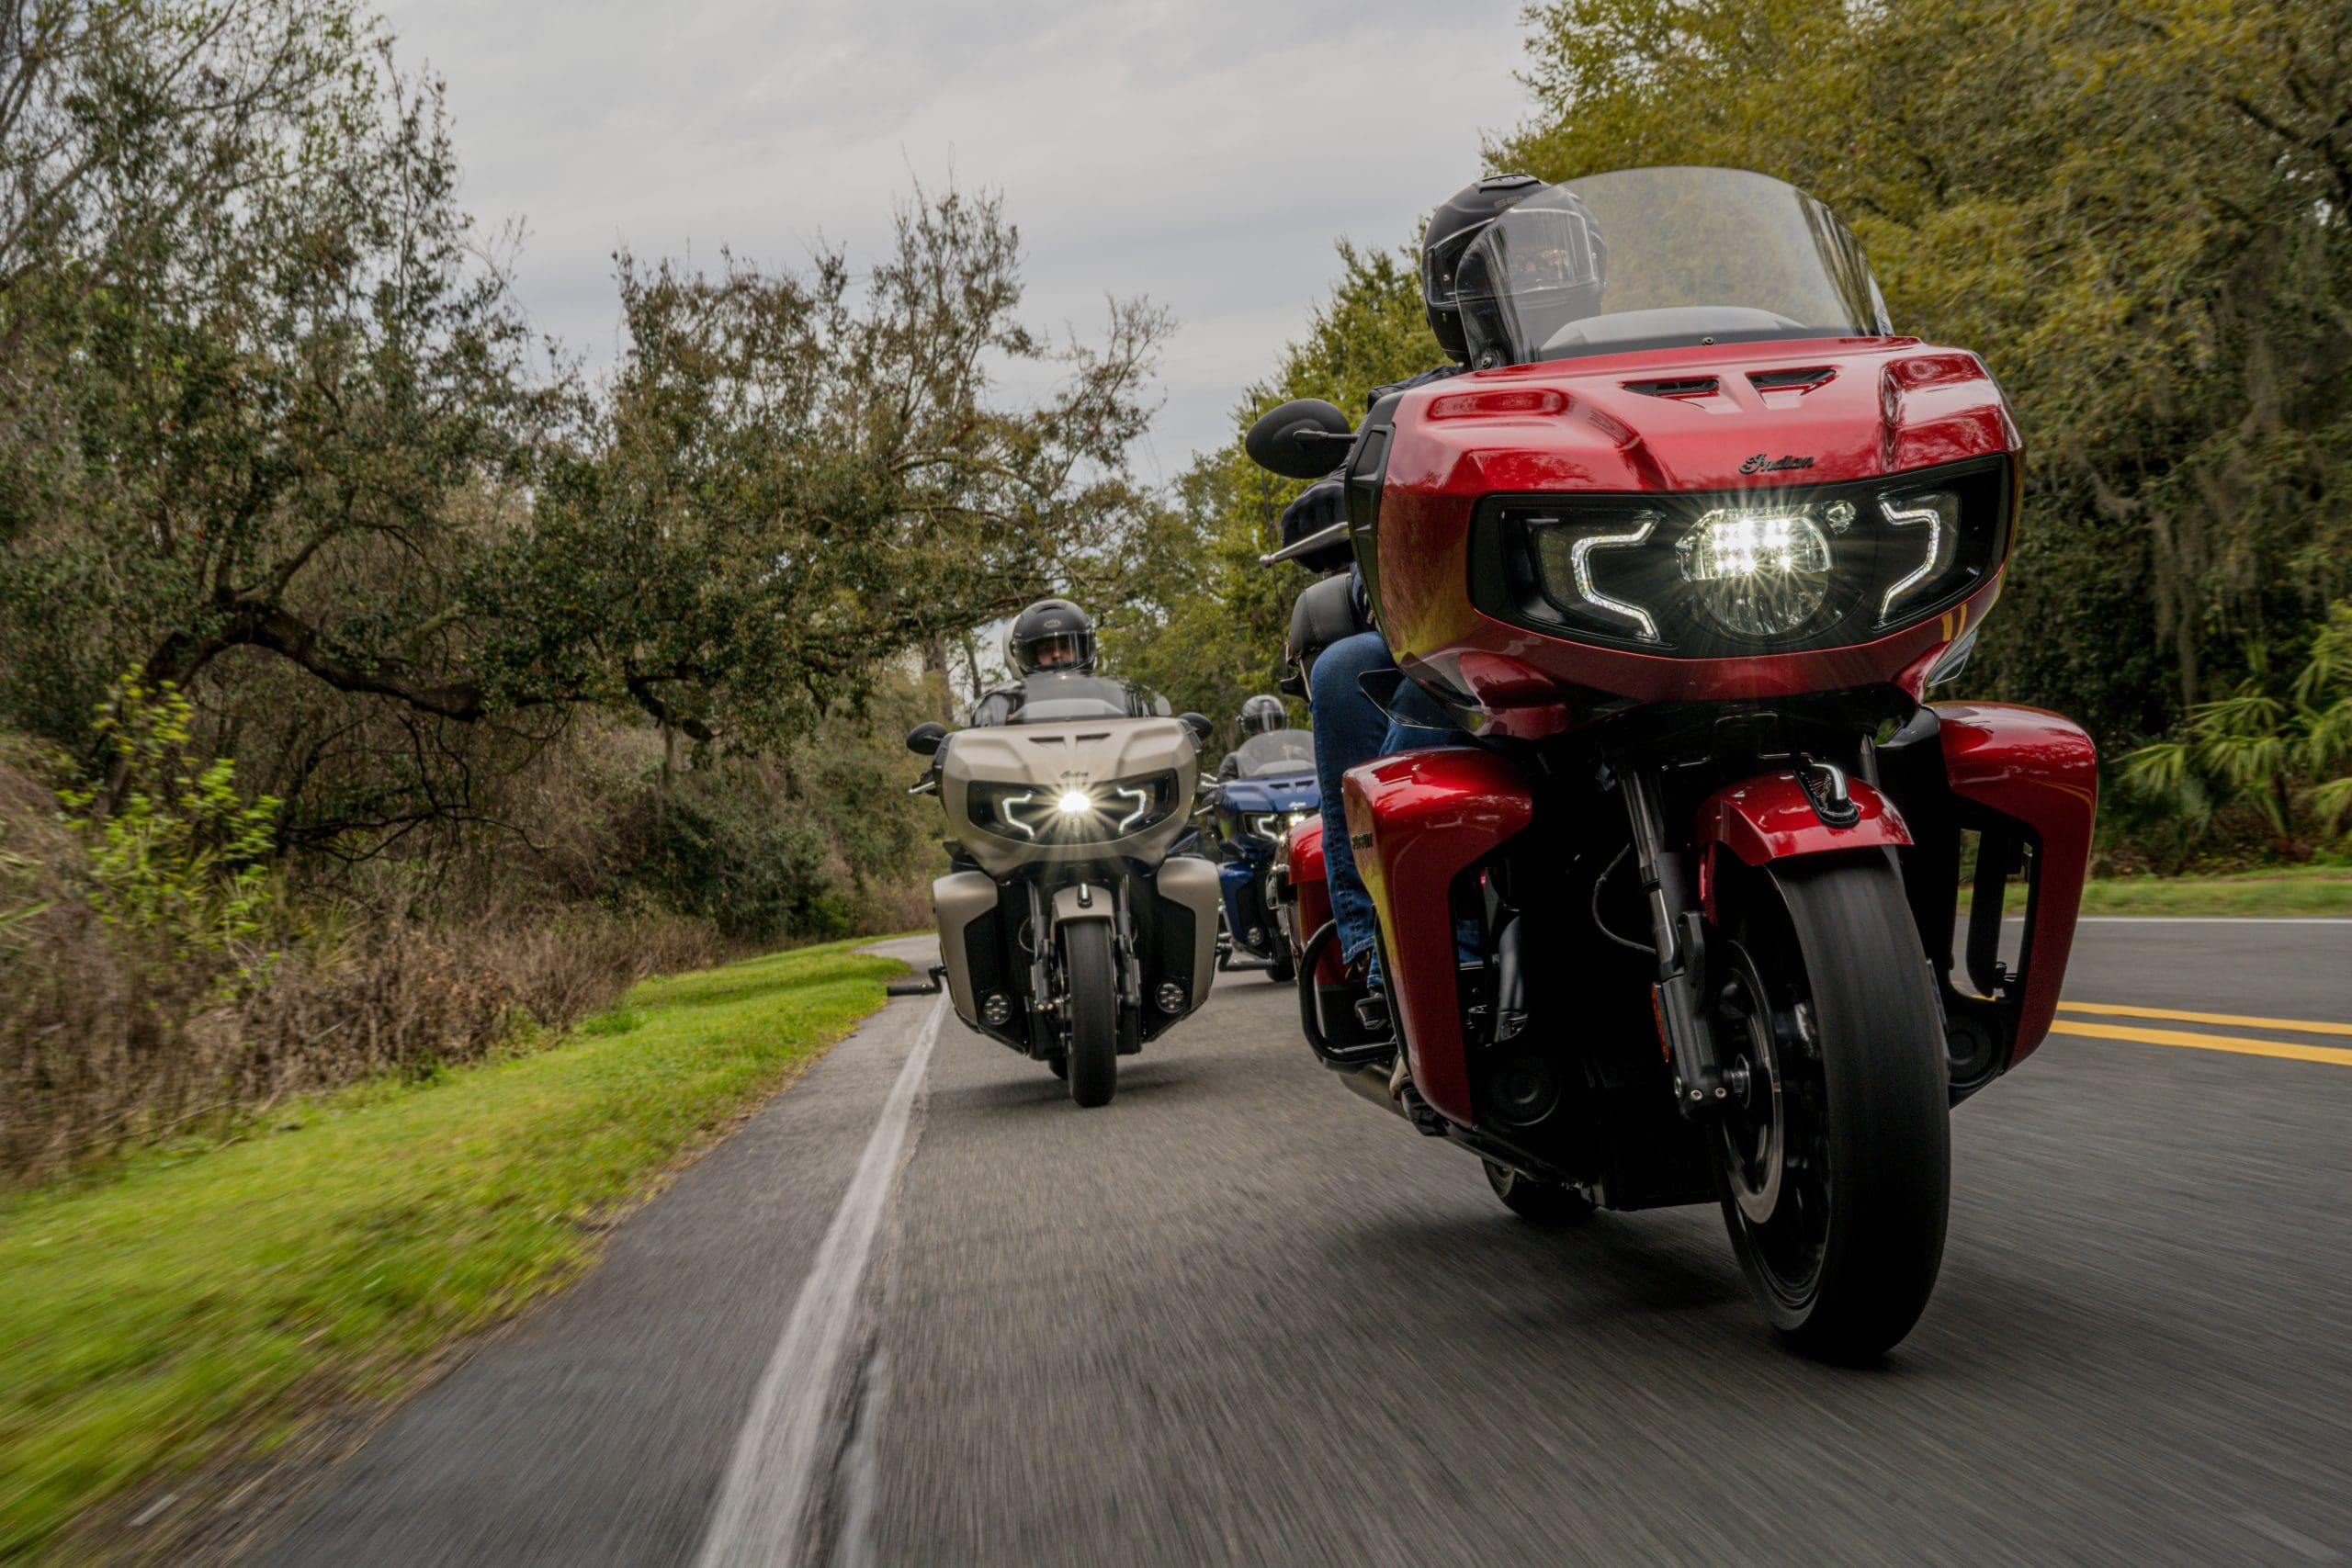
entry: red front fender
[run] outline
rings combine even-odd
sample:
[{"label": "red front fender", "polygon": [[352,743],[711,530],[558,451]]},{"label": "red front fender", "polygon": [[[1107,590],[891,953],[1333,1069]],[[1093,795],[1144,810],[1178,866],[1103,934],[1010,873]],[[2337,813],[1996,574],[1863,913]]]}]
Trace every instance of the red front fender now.
[{"label": "red front fender", "polygon": [[1851,826],[1832,827],[1822,820],[1792,771],[1758,775],[1714,793],[1699,807],[1694,836],[1702,909],[1711,923],[1715,920],[1715,850],[1724,849],[1751,868],[1796,856],[1860,849],[1910,847],[1913,839],[1899,810],[1865,780],[1849,780],[1849,792],[1860,815]]}]

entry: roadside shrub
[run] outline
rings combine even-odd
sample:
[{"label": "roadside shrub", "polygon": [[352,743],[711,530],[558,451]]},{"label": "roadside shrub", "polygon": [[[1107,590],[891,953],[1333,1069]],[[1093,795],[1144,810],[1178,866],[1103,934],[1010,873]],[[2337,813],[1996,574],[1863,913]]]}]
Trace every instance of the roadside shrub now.
[{"label": "roadside shrub", "polygon": [[851,910],[826,871],[831,847],[823,829],[775,790],[752,786],[739,775],[715,772],[685,774],[668,789],[650,795],[639,803],[636,835],[643,848],[629,877],[642,896],[673,911],[708,920],[729,938],[772,942],[788,936],[833,937],[850,933]]}]

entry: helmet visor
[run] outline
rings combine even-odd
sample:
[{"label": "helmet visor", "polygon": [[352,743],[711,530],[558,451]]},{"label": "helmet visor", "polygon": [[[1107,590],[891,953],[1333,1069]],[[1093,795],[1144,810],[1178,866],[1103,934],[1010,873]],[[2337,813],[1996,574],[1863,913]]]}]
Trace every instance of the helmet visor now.
[{"label": "helmet visor", "polygon": [[1089,634],[1070,632],[1055,634],[1030,640],[1019,650],[1023,672],[1062,670],[1080,670],[1091,667],[1092,638]]}]

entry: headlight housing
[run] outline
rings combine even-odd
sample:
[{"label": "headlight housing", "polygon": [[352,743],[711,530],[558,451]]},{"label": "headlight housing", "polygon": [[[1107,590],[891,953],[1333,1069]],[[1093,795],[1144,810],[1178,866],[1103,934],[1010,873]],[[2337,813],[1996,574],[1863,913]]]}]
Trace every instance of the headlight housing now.
[{"label": "headlight housing", "polygon": [[1013,784],[975,781],[967,786],[967,807],[972,822],[994,835],[1018,843],[1041,844],[1109,841],[1132,836],[1165,821],[1174,809],[1178,799],[1177,775],[1171,771],[1102,783],[1026,784]]},{"label": "headlight housing", "polygon": [[1997,457],[1848,484],[1692,494],[1493,497],[1482,503],[1473,530],[1473,600],[1488,615],[1555,635],[1670,657],[1711,658],[1866,643],[1947,608],[1982,585],[2005,557],[2014,502],[2008,462]]},{"label": "headlight housing", "polygon": [[1279,844],[1289,830],[1306,820],[1310,814],[1304,810],[1245,814],[1242,818],[1243,830],[1246,835]]}]

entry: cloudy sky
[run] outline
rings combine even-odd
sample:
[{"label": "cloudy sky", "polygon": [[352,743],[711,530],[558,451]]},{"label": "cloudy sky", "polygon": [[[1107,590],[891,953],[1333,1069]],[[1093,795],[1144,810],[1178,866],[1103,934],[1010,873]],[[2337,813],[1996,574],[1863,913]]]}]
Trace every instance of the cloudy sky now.
[{"label": "cloudy sky", "polygon": [[1146,467],[1170,477],[1195,447],[1219,440],[1242,384],[1262,375],[1336,272],[1331,242],[1401,243],[1430,207],[1477,175],[1481,135],[1516,124],[1527,102],[1517,82],[1520,0],[1147,0],[1084,5],[1058,1],[693,0],[664,6],[602,0],[388,0],[405,64],[426,63],[447,79],[471,209],[487,223],[519,215],[527,227],[517,287],[539,327],[603,366],[616,348],[611,252],[715,257],[721,244],[768,265],[798,265],[819,242],[847,246],[855,264],[887,238],[891,206],[915,180],[1000,188],[1023,236],[1032,323],[1095,331],[1105,294],[1148,294],[1180,317]]}]

